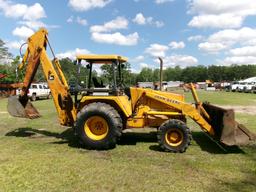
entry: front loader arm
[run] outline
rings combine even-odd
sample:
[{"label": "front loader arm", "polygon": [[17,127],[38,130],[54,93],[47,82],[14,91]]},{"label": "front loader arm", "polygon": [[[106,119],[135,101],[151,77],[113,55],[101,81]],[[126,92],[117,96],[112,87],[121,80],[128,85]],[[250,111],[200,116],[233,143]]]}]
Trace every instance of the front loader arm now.
[{"label": "front loader arm", "polygon": [[[256,141],[256,134],[253,133],[243,125],[235,121],[235,115],[233,109],[226,109],[213,105],[209,104],[208,102],[202,103],[199,100],[195,89],[191,83],[191,89],[195,102],[195,108],[193,105],[180,100],[175,99],[171,96],[169,97],[165,94],[163,92],[151,90],[145,90],[141,97],[145,96],[152,100],[155,100],[162,103],[163,105],[168,106],[175,109],[183,115],[187,115],[197,123],[201,127],[203,131],[209,134],[215,140],[229,146],[238,145],[247,145],[252,141]],[[168,111],[164,112],[160,112],[160,114],[166,113],[168,116]],[[149,113],[157,113],[153,111]]]},{"label": "front loader arm", "polygon": [[183,115],[187,115],[188,116],[196,122],[203,130],[204,131],[208,133],[212,136],[216,135],[215,134],[214,130],[212,127],[205,119],[195,107],[191,104],[186,103],[181,101],[175,100],[171,98],[166,97],[165,95],[161,95],[159,91],[147,90],[144,92],[144,96],[149,98],[160,102],[167,106],[174,108],[181,112]]},{"label": "front loader arm", "polygon": [[58,59],[54,58],[53,62],[51,62],[46,52],[46,48],[48,41],[47,37],[48,33],[46,29],[41,29],[38,31],[28,39],[28,47],[24,56],[22,62],[19,66],[19,70],[20,69],[26,66],[26,71],[23,84],[21,95],[21,100],[27,100],[27,93],[30,86],[33,80],[39,65],[41,63],[46,80],[50,89],[59,118],[61,125],[73,125],[76,118],[76,110],[73,103],[72,99],[69,93],[69,88],[65,77],[61,69]]}]

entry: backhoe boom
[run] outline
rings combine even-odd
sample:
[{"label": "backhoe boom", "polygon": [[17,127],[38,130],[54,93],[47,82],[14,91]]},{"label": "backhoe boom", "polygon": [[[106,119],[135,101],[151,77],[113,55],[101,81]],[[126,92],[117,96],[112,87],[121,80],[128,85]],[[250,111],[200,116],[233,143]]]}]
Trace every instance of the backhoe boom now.
[{"label": "backhoe boom", "polygon": [[[28,47],[24,56],[22,62],[19,66],[19,70],[26,66],[26,71],[22,88],[21,95],[19,101],[15,101],[15,99],[11,98],[12,102],[20,102],[25,108],[25,111],[22,111],[20,115],[31,118],[35,118],[37,110],[33,109],[32,103],[27,106],[28,102],[27,93],[37,71],[38,67],[41,63],[44,74],[51,92],[61,125],[73,125],[76,118],[76,110],[73,103],[71,96],[69,92],[69,88],[67,82],[63,73],[59,62],[57,58],[54,58],[52,62],[50,60],[47,54],[46,49],[47,44],[49,43],[47,37],[48,33],[46,29],[42,28],[28,39]],[[18,116],[20,109],[14,110],[13,108],[9,110],[9,106],[8,108],[9,112],[14,113]],[[10,104],[11,107],[15,104]]]}]

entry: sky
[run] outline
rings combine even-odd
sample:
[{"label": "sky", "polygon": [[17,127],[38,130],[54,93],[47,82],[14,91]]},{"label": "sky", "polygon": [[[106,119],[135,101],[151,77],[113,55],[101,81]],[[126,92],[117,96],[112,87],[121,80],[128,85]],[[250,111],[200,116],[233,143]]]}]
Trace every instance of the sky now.
[{"label": "sky", "polygon": [[74,59],[76,54],[115,54],[124,56],[128,58],[133,72],[138,72],[144,67],[159,68],[158,57],[164,58],[164,67],[172,67],[179,66],[183,68],[188,66],[207,65],[256,64],[256,5],[255,0],[163,0],[56,0],[0,0],[0,37],[13,55],[18,55],[20,46],[30,36],[41,27],[47,28],[49,32],[49,39],[58,59],[67,57]]}]

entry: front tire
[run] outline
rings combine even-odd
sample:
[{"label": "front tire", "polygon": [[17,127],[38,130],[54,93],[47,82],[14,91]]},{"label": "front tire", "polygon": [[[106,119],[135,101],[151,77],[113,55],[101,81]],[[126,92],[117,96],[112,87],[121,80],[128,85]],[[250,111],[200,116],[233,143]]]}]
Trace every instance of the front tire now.
[{"label": "front tire", "polygon": [[105,103],[96,102],[98,103],[92,103],[85,106],[83,108],[78,114],[76,124],[75,123],[76,132],[81,142],[86,148],[99,150],[108,149],[114,148],[116,144],[117,140],[121,135],[122,129],[122,121],[120,116],[116,110],[111,106]]},{"label": "front tire", "polygon": [[158,130],[157,137],[160,148],[168,152],[175,152],[184,153],[190,144],[192,137],[190,129],[187,127],[185,123],[179,120],[173,119],[169,120],[168,120],[161,125]]}]

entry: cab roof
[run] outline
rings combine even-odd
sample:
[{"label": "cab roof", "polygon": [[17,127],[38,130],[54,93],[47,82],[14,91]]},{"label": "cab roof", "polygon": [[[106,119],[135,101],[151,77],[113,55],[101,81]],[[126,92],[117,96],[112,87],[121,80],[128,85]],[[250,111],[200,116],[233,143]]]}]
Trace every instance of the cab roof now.
[{"label": "cab roof", "polygon": [[125,57],[124,57],[117,55],[86,55],[82,54],[84,55],[78,55],[75,57],[79,60],[86,60],[87,62],[98,63],[112,63],[112,61],[117,60],[122,63],[127,62],[128,59]]}]

